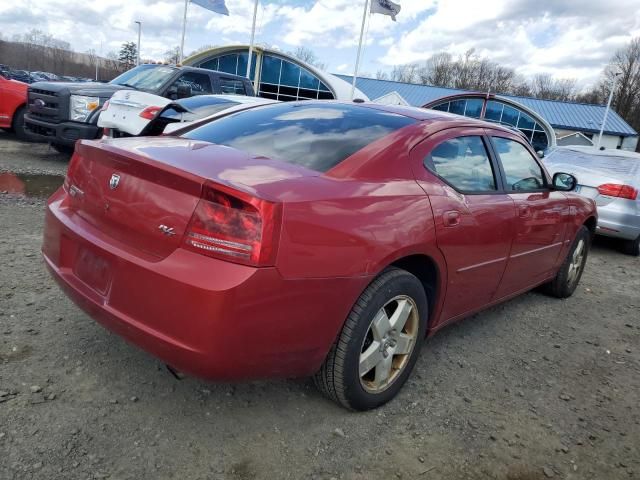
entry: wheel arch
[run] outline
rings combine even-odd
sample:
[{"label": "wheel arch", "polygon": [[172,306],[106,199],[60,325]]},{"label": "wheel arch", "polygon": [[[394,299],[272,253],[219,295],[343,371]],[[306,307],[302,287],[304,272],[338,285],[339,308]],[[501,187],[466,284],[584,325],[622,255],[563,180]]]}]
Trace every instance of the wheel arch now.
[{"label": "wheel arch", "polygon": [[401,257],[395,260],[385,267],[382,271],[390,267],[398,268],[406,271],[416,276],[421,283],[427,296],[429,312],[428,313],[427,332],[434,326],[434,322],[440,310],[441,298],[444,292],[444,271],[433,257],[420,253]]},{"label": "wheel arch", "polygon": [[26,102],[17,105],[11,114],[11,128],[13,129],[15,128],[16,114],[21,110],[19,109],[24,108],[26,113],[27,106]]},{"label": "wheel arch", "polygon": [[595,216],[591,216],[587,218],[583,224],[586,228],[587,227],[590,232],[592,237],[594,236],[596,232],[597,220]]}]

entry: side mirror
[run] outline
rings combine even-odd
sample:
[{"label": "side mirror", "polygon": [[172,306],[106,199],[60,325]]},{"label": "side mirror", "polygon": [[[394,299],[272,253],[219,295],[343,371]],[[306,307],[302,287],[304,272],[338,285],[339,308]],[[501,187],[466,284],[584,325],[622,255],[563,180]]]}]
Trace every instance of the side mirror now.
[{"label": "side mirror", "polygon": [[577,184],[577,179],[573,175],[566,173],[558,172],[553,175],[553,186],[554,190],[561,191],[573,191]]},{"label": "side mirror", "polygon": [[543,159],[545,155],[544,151],[540,150],[539,149],[536,153],[539,159]]},{"label": "side mirror", "polygon": [[178,99],[191,97],[192,95],[192,90],[190,86],[185,84],[179,84],[177,87],[177,97]]}]

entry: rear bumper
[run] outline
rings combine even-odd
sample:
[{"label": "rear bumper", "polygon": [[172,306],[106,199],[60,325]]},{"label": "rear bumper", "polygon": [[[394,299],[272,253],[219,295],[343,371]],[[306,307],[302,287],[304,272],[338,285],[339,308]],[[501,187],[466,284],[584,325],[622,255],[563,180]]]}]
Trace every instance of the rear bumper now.
[{"label": "rear bumper", "polygon": [[640,214],[627,213],[607,206],[605,207],[598,207],[598,222],[596,232],[597,234],[612,237],[628,240],[634,240],[640,236]]},{"label": "rear bumper", "polygon": [[93,139],[97,138],[99,129],[96,125],[69,121],[58,123],[52,123],[32,117],[27,113],[25,116],[25,128],[33,135],[43,140],[50,142],[69,146],[73,146],[78,139]]},{"label": "rear bumper", "polygon": [[[253,268],[218,260],[180,249],[160,261],[147,261],[109,243],[108,239],[65,211],[64,194],[60,191],[50,199],[46,214],[43,253],[48,269],[70,298],[99,323],[180,371],[207,379],[224,380],[312,375],[320,366],[355,300],[370,279],[363,277],[356,278],[289,280],[283,279],[276,268]],[[80,253],[87,250],[107,264],[108,274],[95,282],[83,280],[78,268]]]}]

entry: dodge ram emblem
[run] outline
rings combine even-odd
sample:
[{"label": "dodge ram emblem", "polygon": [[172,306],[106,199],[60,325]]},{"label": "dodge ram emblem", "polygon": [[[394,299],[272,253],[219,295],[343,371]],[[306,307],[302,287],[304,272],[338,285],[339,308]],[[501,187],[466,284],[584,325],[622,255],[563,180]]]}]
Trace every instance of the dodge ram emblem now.
[{"label": "dodge ram emblem", "polygon": [[39,98],[37,99],[35,99],[33,103],[33,106],[38,109],[42,109],[46,105],[45,101]]},{"label": "dodge ram emblem", "polygon": [[120,181],[120,177],[119,175],[114,173],[115,174],[112,174],[109,184],[109,186],[111,190],[115,190],[118,186]]}]

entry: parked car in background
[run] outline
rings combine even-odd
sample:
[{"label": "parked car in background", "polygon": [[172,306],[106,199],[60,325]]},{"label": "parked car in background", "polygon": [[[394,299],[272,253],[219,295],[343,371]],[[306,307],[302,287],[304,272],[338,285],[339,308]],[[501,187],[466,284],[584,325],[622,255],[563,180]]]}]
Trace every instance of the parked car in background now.
[{"label": "parked car in background", "polygon": [[29,137],[24,127],[24,118],[26,110],[27,93],[28,85],[25,83],[6,78],[0,74],[0,128],[15,132],[17,138],[21,140],[28,140]]},{"label": "parked car in background", "polygon": [[326,101],[284,102],[251,108],[193,125],[179,135],[79,141],[62,188],[48,200],[42,253],[47,266],[69,296],[94,319],[181,371],[216,380],[314,375],[319,389],[339,404],[358,411],[374,408],[392,399],[410,375],[425,337],[450,323],[542,284],[554,297],[568,297],[575,291],[585,266],[596,218],[595,202],[570,192],[576,180],[563,172],[550,177],[523,137],[495,124],[423,109]]},{"label": "parked car in background", "polygon": [[595,201],[598,209],[598,222],[596,234],[622,239],[624,252],[636,256],[640,256],[640,153],[612,149],[598,150],[594,147],[576,146],[552,148],[543,159],[550,172],[563,171],[572,173],[577,179],[576,193]]},{"label": "parked car in background", "polygon": [[32,83],[32,78],[29,73],[29,72],[22,70],[10,70],[9,73],[9,77],[14,80],[23,82],[24,83]]},{"label": "parked car in background", "polygon": [[31,83],[42,81],[49,81],[49,79],[45,76],[38,72],[30,72],[30,76],[32,81]]},{"label": "parked car in background", "polygon": [[55,74],[48,72],[35,71],[30,73],[37,75],[39,77],[44,79],[48,81],[59,81],[60,77]]},{"label": "parked car in background", "polygon": [[103,128],[105,135],[115,138],[126,136],[153,136],[167,133],[186,126],[193,122],[240,105],[248,107],[272,103],[276,101],[253,96],[235,95],[201,95],[175,100],[144,92],[124,90],[117,92],[107,101],[103,107],[98,120],[98,126]]},{"label": "parked car in background", "polygon": [[34,83],[29,90],[28,112],[25,118],[27,128],[37,137],[49,142],[60,151],[72,152],[74,143],[79,139],[95,139],[103,134],[97,123],[102,105],[118,90],[142,91],[175,100],[192,96],[219,93],[231,93],[255,96],[251,82],[247,78],[206,69],[150,64],[139,66],[122,74],[107,84],[101,83],[88,83],[42,82]]}]

